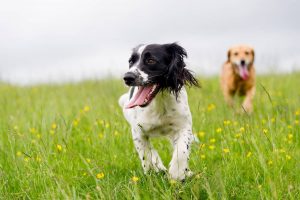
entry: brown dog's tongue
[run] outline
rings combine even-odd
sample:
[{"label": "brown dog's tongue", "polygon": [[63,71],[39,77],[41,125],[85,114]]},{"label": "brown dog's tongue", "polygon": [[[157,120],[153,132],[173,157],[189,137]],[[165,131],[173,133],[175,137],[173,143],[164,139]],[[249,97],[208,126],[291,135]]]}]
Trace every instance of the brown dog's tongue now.
[{"label": "brown dog's tongue", "polygon": [[137,93],[136,94],[130,101],[127,105],[126,108],[129,109],[127,108],[132,108],[138,106],[140,106],[144,104],[146,98],[151,91],[153,86],[149,86],[143,87],[140,86]]},{"label": "brown dog's tongue", "polygon": [[249,77],[249,73],[247,68],[242,66],[239,66],[239,72],[240,76],[243,80],[247,80]]}]

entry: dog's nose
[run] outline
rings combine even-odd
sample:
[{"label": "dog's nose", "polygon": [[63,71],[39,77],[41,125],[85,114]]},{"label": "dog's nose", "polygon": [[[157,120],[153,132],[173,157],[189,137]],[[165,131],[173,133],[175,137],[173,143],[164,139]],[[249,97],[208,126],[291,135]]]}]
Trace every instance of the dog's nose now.
[{"label": "dog's nose", "polygon": [[245,64],[245,60],[241,60],[241,65],[244,66]]},{"label": "dog's nose", "polygon": [[125,82],[126,85],[131,86],[132,86],[135,81],[137,77],[137,75],[132,72],[129,72],[125,73],[125,74],[123,78]]}]

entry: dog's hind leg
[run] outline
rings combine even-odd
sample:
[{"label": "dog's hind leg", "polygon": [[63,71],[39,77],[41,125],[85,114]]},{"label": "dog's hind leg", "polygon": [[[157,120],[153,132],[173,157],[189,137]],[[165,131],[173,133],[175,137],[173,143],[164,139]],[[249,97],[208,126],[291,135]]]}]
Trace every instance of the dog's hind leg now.
[{"label": "dog's hind leg", "polygon": [[190,170],[188,166],[189,155],[192,142],[194,141],[194,137],[191,130],[184,130],[177,134],[172,137],[171,140],[173,144],[173,154],[172,159],[170,163],[169,174],[172,179],[183,180],[186,176],[190,176],[193,174]]},{"label": "dog's hind leg", "polygon": [[145,173],[152,169],[156,172],[162,171],[166,171],[166,169],[162,162],[162,161],[157,152],[152,146],[150,142],[148,137],[143,135],[142,134],[139,130],[134,130],[133,128],[132,133],[135,147],[137,151],[142,164],[143,169]]}]

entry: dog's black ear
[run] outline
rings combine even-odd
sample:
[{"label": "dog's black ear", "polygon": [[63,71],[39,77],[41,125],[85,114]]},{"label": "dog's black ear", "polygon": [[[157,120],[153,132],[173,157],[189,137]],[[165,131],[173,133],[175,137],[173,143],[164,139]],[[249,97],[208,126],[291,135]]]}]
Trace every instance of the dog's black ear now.
[{"label": "dog's black ear", "polygon": [[166,77],[166,83],[170,89],[176,96],[177,97],[179,92],[184,84],[186,84],[192,86],[192,85],[199,86],[199,84],[197,80],[189,70],[185,68],[186,65],[184,61],[184,58],[188,56],[184,48],[180,46],[176,43],[166,44],[166,49],[170,57],[168,71]]}]

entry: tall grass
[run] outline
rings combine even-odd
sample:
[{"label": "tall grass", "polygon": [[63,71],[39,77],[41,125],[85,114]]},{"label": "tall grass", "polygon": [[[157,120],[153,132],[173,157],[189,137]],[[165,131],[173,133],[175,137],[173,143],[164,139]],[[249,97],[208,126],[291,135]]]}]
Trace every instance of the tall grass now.
[{"label": "tall grass", "polygon": [[[193,117],[193,130],[201,142],[193,144],[190,162],[190,167],[196,175],[182,183],[170,180],[163,174],[153,174],[144,175],[131,138],[130,130],[117,103],[119,96],[128,90],[119,80],[88,81],[76,84],[52,85],[42,85],[27,87],[18,87],[0,83],[0,198],[5,199],[63,199],[67,198],[78,199],[204,199],[300,199],[300,193],[300,89],[300,74],[264,76],[258,78],[254,113],[250,115],[238,115],[224,105],[217,78],[201,78],[202,89],[188,89],[189,101]],[[172,148],[166,139],[153,139],[154,145],[158,150],[166,167],[171,159]]]}]

